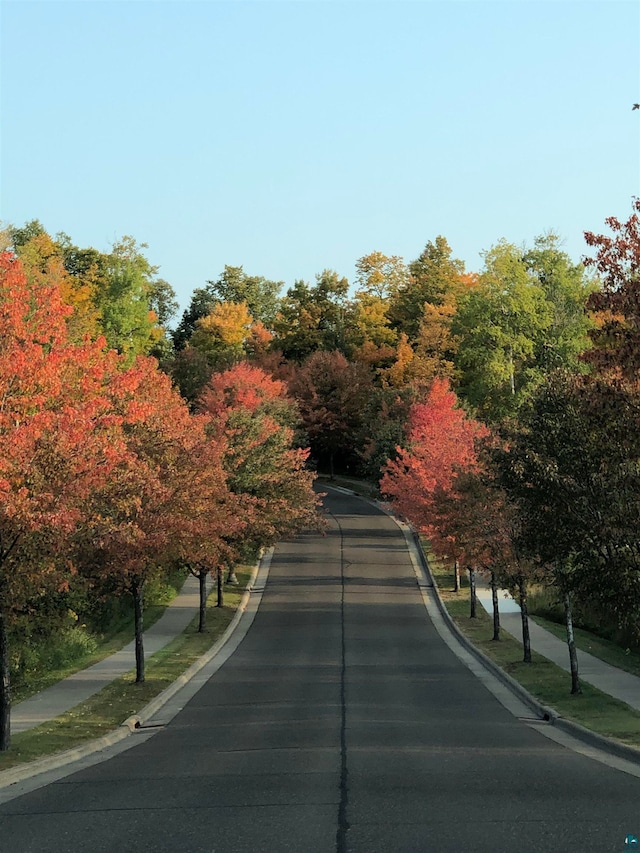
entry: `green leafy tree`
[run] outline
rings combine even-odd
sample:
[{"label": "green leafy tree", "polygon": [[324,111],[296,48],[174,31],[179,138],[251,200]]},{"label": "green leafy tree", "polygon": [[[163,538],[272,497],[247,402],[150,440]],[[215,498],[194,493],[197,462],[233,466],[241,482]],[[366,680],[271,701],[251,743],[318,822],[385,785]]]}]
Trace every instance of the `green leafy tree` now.
[{"label": "green leafy tree", "polygon": [[452,251],[445,237],[437,236],[434,242],[429,241],[420,256],[409,265],[410,278],[392,296],[389,314],[393,327],[401,332],[405,332],[412,342],[416,337],[423,317],[425,303],[437,305],[452,301],[453,296],[465,289],[463,262],[452,257]]},{"label": "green leafy tree", "polygon": [[325,270],[316,276],[316,283],[313,287],[301,280],[288,290],[280,305],[280,309],[275,321],[273,348],[281,351],[285,358],[301,361],[317,350],[348,352],[353,346],[353,314],[351,302],[348,298],[349,282],[331,270]]},{"label": "green leafy tree", "polygon": [[454,364],[460,375],[459,387],[461,396],[489,422],[496,422],[516,411],[523,395],[531,384],[539,379],[542,372],[536,360],[536,353],[552,321],[551,308],[539,283],[526,267],[521,251],[514,245],[501,240],[485,254],[485,266],[477,284],[461,298],[451,329],[459,342]]},{"label": "green leafy tree", "polygon": [[637,581],[640,570],[640,435],[640,397],[634,388],[598,377],[555,371],[537,388],[529,405],[521,411],[517,426],[513,424],[505,435],[507,448],[498,459],[506,489],[520,505],[525,549],[546,567],[548,581],[559,589],[561,597],[570,592],[584,608],[598,611],[601,620],[611,623],[630,641],[639,641],[640,594]]},{"label": "green leafy tree", "polygon": [[177,350],[182,349],[191,338],[195,331],[199,320],[207,316],[219,303],[245,303],[254,321],[260,322],[268,329],[272,328],[280,305],[279,294],[284,283],[270,280],[260,276],[250,276],[245,273],[242,266],[236,267],[227,265],[217,280],[209,280],[204,288],[198,288],[194,290],[189,307],[185,311],[173,335],[174,344]]},{"label": "green leafy tree", "polygon": [[126,356],[130,363],[137,355],[148,354],[164,335],[150,304],[153,280],[158,268],[152,266],[142,251],[147,244],[138,245],[132,237],[125,236],[113,246],[112,251],[103,258],[102,273],[98,286],[96,302],[100,312],[102,329],[109,345]]},{"label": "green leafy tree", "polygon": [[550,310],[550,321],[544,332],[544,336],[537,341],[534,355],[537,366],[545,373],[556,368],[581,369],[580,356],[590,344],[589,332],[594,325],[586,310],[587,302],[591,293],[597,291],[597,284],[592,277],[587,276],[584,264],[574,264],[566,252],[561,251],[559,236],[551,232],[536,238],[533,248],[524,253],[523,262],[542,290]]}]

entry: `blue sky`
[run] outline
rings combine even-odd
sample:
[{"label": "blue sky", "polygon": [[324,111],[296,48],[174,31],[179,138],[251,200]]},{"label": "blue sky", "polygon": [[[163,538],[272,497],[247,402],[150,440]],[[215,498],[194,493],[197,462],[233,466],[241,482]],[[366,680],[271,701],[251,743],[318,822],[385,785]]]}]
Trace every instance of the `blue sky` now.
[{"label": "blue sky", "polygon": [[576,261],[584,253],[583,230],[603,231],[605,216],[628,217],[633,195],[640,195],[640,112],[630,109],[640,98],[640,3],[613,0],[474,2],[299,0],[295,2],[135,2],[3,0],[1,13],[0,219],[16,225],[38,217],[50,232],[66,231],[77,244],[105,250],[124,233],[150,245],[146,254],[175,289],[184,308],[192,291],[230,264],[292,285],[329,267],[352,279],[357,258],[374,250],[415,259],[427,241],[442,233],[470,271],[482,268],[481,252],[503,237],[521,244],[552,228],[565,238],[565,248]]}]

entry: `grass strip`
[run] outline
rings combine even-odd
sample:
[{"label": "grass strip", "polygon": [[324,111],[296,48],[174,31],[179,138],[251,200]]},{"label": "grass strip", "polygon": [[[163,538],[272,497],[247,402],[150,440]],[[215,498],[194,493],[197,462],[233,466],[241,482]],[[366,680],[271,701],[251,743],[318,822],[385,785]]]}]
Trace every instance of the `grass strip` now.
[{"label": "grass strip", "polygon": [[187,629],[164,648],[146,660],[144,684],[136,684],[134,670],[113,681],[89,699],[54,720],[27,731],[13,735],[10,749],[0,754],[0,771],[39,758],[69,749],[83,742],[101,737],[119,726],[130,716],[137,713],[214,645],[232,621],[252,572],[252,567],[242,566],[236,569],[239,585],[225,587],[225,604],[223,608],[216,608],[217,595],[215,589],[210,595],[207,604],[207,632],[199,634],[197,630],[198,616],[194,617]]},{"label": "grass strip", "polygon": [[[574,626],[574,637],[576,645],[579,650],[590,654],[606,663],[636,676],[640,676],[640,654],[633,650],[623,648],[615,642],[600,637],[588,631]],[[531,619],[557,637],[566,642],[566,631],[565,626],[558,623],[536,615],[532,615]]]},{"label": "grass strip", "polygon": [[[76,657],[68,663],[54,668],[44,669],[37,673],[33,672],[29,673],[28,680],[13,686],[12,691],[13,702],[16,704],[68,677],[99,662],[120,650],[134,639],[133,612],[124,625],[125,626],[100,640],[97,648],[93,651]],[[162,603],[150,604],[145,604],[143,616],[144,631],[152,627],[166,611],[168,605],[178,594],[179,590],[175,589]]]},{"label": "grass strip", "polygon": [[[500,642],[492,641],[493,629],[492,618],[479,603],[476,618],[471,620],[468,587],[457,593],[453,592],[454,579],[452,571],[429,555],[429,563],[442,599],[450,615],[458,627],[471,643],[502,668],[542,703],[553,708],[564,718],[575,722],[597,733],[640,748],[640,713],[626,704],[604,693],[586,682],[581,682],[583,693],[572,697],[570,674],[536,652],[532,652],[532,664],[522,662],[522,644],[502,630]],[[428,545],[423,542],[423,546],[428,554]]]}]

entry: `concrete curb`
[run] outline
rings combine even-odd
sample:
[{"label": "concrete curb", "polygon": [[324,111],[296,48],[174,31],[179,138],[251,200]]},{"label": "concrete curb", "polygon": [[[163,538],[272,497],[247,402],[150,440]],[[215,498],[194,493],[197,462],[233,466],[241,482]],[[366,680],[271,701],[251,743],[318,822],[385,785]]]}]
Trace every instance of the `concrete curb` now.
[{"label": "concrete curb", "polygon": [[[65,751],[0,772],[0,790],[35,776],[51,771],[109,748],[126,738],[135,732],[161,708],[222,650],[234,632],[247,607],[264,557],[264,552],[255,564],[247,586],[232,620],[223,634],[210,649],[196,661],[169,686],[142,709],[139,713],[128,718],[117,729],[97,739],[84,743]],[[270,557],[273,548],[266,552]]]},{"label": "concrete curb", "polygon": [[408,525],[419,555],[423,570],[429,581],[429,585],[433,590],[437,606],[447,626],[466,650],[470,653],[486,668],[490,671],[542,720],[591,746],[640,765],[640,750],[594,732],[575,722],[562,718],[556,710],[543,704],[485,654],[475,647],[460,630],[449,614],[440,595],[418,535],[414,529]]},{"label": "concrete curb", "polygon": [[433,576],[417,532],[410,524],[400,521],[390,509],[379,501],[375,501],[344,487],[332,487],[337,490],[355,495],[375,506],[394,520],[403,532],[408,545],[410,535],[420,560],[423,576],[422,583],[418,578],[418,585],[427,587],[432,590],[437,607],[446,625],[463,647],[483,666],[488,670],[537,716],[541,722],[547,722],[588,745],[636,764],[640,764],[640,749],[625,744],[592,731],[579,724],[561,717],[555,709],[544,705],[491,659],[473,645],[469,639],[463,634],[447,611]]},{"label": "concrete curb", "polygon": [[560,717],[554,709],[544,705],[531,694],[497,664],[474,645],[458,627],[446,608],[432,574],[428,561],[424,552],[418,535],[413,528],[409,527],[415,545],[418,552],[423,570],[428,579],[429,586],[433,591],[436,604],[440,613],[449,629],[468,652],[474,656],[485,668],[489,670],[543,721],[552,721]]}]

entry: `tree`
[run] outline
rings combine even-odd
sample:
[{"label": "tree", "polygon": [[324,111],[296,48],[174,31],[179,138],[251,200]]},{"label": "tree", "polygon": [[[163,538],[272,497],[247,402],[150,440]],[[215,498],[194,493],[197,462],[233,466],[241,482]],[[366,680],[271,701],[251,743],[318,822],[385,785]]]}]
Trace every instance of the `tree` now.
[{"label": "tree", "polygon": [[336,467],[346,470],[358,467],[358,437],[361,433],[365,408],[372,390],[371,376],[363,365],[349,362],[343,354],[337,351],[332,352],[318,351],[310,356],[295,372],[289,384],[289,388],[299,407],[304,429],[309,438],[313,455],[321,465],[326,465],[332,478]]},{"label": "tree", "polygon": [[442,510],[442,496],[450,495],[455,472],[470,470],[476,465],[475,440],[486,432],[481,424],[469,418],[457,405],[457,399],[447,379],[435,378],[424,402],[414,403],[410,411],[406,448],[397,448],[397,456],[386,463],[380,483],[382,493],[389,496],[397,510],[414,524],[418,530],[427,535],[438,552],[452,558],[456,566],[464,554],[458,538],[440,525],[436,499],[440,501],[440,514]]},{"label": "tree", "polygon": [[104,254],[93,248],[84,249],[74,245],[68,235],[61,233],[52,238],[38,221],[34,220],[21,229],[11,229],[14,248],[23,263],[27,276],[31,280],[38,278],[51,282],[55,279],[61,290],[64,301],[75,309],[68,317],[71,336],[78,341],[86,335],[95,338],[103,333],[111,347],[126,355],[129,362],[137,355],[152,352],[163,357],[168,356],[169,344],[163,328],[178,307],[173,290],[166,280],[156,278],[157,267],[152,266],[144,254],[145,244],[137,244],[133,238],[125,236],[113,245],[111,252]]},{"label": "tree", "polygon": [[217,281],[207,281],[207,290],[214,298],[215,302],[222,302],[245,303],[252,317],[270,329],[277,313],[279,301],[278,295],[284,283],[269,280],[261,276],[250,276],[245,273],[242,266],[236,267],[227,265]]},{"label": "tree", "polygon": [[388,300],[375,294],[365,291],[357,291],[352,308],[354,312],[353,323],[353,339],[361,346],[367,343],[371,343],[379,347],[393,345],[397,340],[397,333],[391,327],[387,312],[389,305]]},{"label": "tree", "polygon": [[196,328],[190,340],[190,346],[204,354],[210,366],[215,369],[226,368],[242,359],[246,353],[246,344],[250,338],[253,319],[245,303],[223,302],[215,304],[209,314],[197,321]]},{"label": "tree", "polygon": [[4,402],[0,414],[0,643],[0,749],[8,749],[10,737],[9,715],[11,698],[7,628],[17,609],[29,608],[32,598],[49,589],[59,589],[69,584],[68,547],[70,538],[86,519],[88,499],[121,462],[125,453],[118,417],[114,414],[107,391],[122,365],[114,352],[104,352],[104,340],[74,343],[69,340],[67,319],[72,309],[63,303],[57,282],[29,282],[19,261],[7,253],[0,257],[0,396]]},{"label": "tree", "polygon": [[613,620],[629,642],[637,642],[640,607],[637,579],[640,568],[640,540],[637,534],[640,517],[640,441],[637,427],[640,420],[640,397],[632,389],[599,377],[556,371],[539,387],[518,422],[506,432],[507,448],[498,460],[505,488],[520,507],[523,549],[544,568],[547,582],[556,588],[571,624],[570,599],[599,613],[601,619]]},{"label": "tree", "polygon": [[452,251],[445,238],[439,235],[434,242],[429,241],[420,256],[409,265],[410,278],[392,297],[389,313],[393,327],[400,332],[405,332],[412,342],[417,336],[425,304],[440,305],[451,301],[453,297],[464,289],[464,265],[462,261],[452,258]]},{"label": "tree", "polygon": [[460,374],[460,395],[486,419],[494,423],[515,412],[530,385],[539,380],[541,373],[536,362],[537,347],[551,323],[551,311],[543,290],[528,270],[523,260],[521,250],[505,241],[501,241],[485,254],[485,267],[479,278],[478,285],[470,289],[458,304],[458,309],[452,323],[452,331],[459,341],[455,365]]},{"label": "tree", "polygon": [[382,388],[374,387],[366,403],[359,432],[355,442],[359,452],[359,471],[368,479],[375,483],[379,482],[382,469],[388,460],[395,459],[400,447],[405,445],[409,410],[414,398],[413,388],[396,389],[388,387]]},{"label": "tree", "polygon": [[606,222],[614,236],[598,235],[585,231],[585,241],[596,250],[594,256],[585,259],[585,264],[595,269],[602,281],[602,289],[591,294],[587,306],[596,314],[597,326],[589,333],[594,347],[584,358],[599,371],[636,382],[640,365],[640,198],[633,201],[633,212],[626,222],[621,222],[615,217],[606,218]]},{"label": "tree", "polygon": [[[500,637],[499,606],[497,592],[498,586],[504,586],[512,590],[519,600],[521,614],[524,662],[531,663],[531,655],[527,602],[528,581],[536,577],[533,564],[526,559],[521,547],[521,519],[516,504],[502,487],[491,462],[490,452],[498,445],[496,438],[489,433],[476,442],[476,465],[455,472],[449,489],[439,489],[434,493],[435,517],[440,537],[454,541],[467,564],[489,574],[492,593],[493,617],[493,640],[498,641]],[[472,586],[472,617],[474,612]]]},{"label": "tree", "polygon": [[281,301],[279,311],[274,323],[274,348],[280,350],[285,358],[301,361],[318,350],[346,352],[352,348],[353,312],[348,296],[349,280],[340,277],[335,271],[325,270],[316,276],[316,284],[312,287],[304,281],[297,281]]},{"label": "tree", "polygon": [[32,287],[55,284],[59,288],[62,301],[74,310],[67,315],[67,323],[69,334],[72,340],[79,342],[86,336],[95,339],[100,335],[100,314],[96,306],[96,268],[91,266],[73,275],[67,268],[65,247],[58,241],[54,241],[44,230],[33,234],[29,240],[25,239],[34,229],[30,228],[22,232],[14,233],[15,251],[21,262],[28,281]]},{"label": "tree", "polygon": [[356,283],[359,291],[384,300],[397,294],[399,290],[407,286],[409,279],[409,272],[402,258],[397,256],[387,256],[380,252],[375,251],[360,258],[356,263]]},{"label": "tree", "polygon": [[262,323],[267,329],[271,329],[279,307],[279,292],[283,283],[269,280],[261,276],[248,276],[242,268],[227,265],[217,280],[209,280],[204,288],[195,289],[190,303],[173,335],[173,339],[176,350],[181,350],[190,340],[200,319],[207,316],[218,303],[245,303],[249,312],[256,322]]},{"label": "tree", "polygon": [[167,376],[158,370],[156,360],[139,357],[131,368],[115,377],[110,386],[114,410],[122,418],[127,455],[101,488],[95,490],[90,500],[91,522],[83,532],[81,551],[83,567],[95,582],[108,580],[117,590],[131,594],[134,604],[136,647],[136,682],[144,682],[143,617],[143,597],[145,585],[151,577],[176,563],[187,564],[205,575],[229,557],[229,549],[226,537],[237,534],[243,526],[237,504],[229,494],[222,465],[223,444],[213,442],[205,433],[206,419],[192,415]]},{"label": "tree", "polygon": [[169,365],[169,372],[184,399],[193,407],[212,375],[213,369],[210,365],[205,352],[187,345],[186,347],[176,352]]},{"label": "tree", "polygon": [[112,251],[102,259],[102,273],[97,292],[97,304],[101,317],[101,325],[109,346],[124,354],[130,364],[136,356],[149,353],[163,337],[163,331],[158,324],[158,319],[150,306],[153,293],[152,282],[158,268],[151,265],[142,250],[148,247],[144,244],[138,245],[132,237],[126,236],[112,246]]},{"label": "tree", "polygon": [[[297,532],[305,526],[317,524],[317,500],[312,489],[313,474],[305,468],[309,450],[295,447],[294,438],[298,417],[295,405],[287,396],[285,383],[271,378],[259,368],[241,362],[226,371],[213,375],[199,402],[199,410],[207,417],[207,432],[211,441],[224,441],[223,464],[231,491],[239,498],[246,523],[242,536],[245,550],[254,551],[260,546],[271,544],[283,536]],[[233,543],[233,536],[230,532],[229,541]]]},{"label": "tree", "polygon": [[556,233],[550,232],[535,239],[534,248],[527,250],[523,256],[523,264],[534,276],[543,293],[550,310],[550,321],[544,332],[544,336],[537,341],[534,356],[536,364],[544,374],[555,368],[565,368],[573,371],[581,369],[580,356],[589,345],[589,331],[594,325],[586,310],[587,301],[591,293],[596,290],[596,283],[586,276],[584,264],[574,264],[568,255],[560,249],[561,241]]}]

